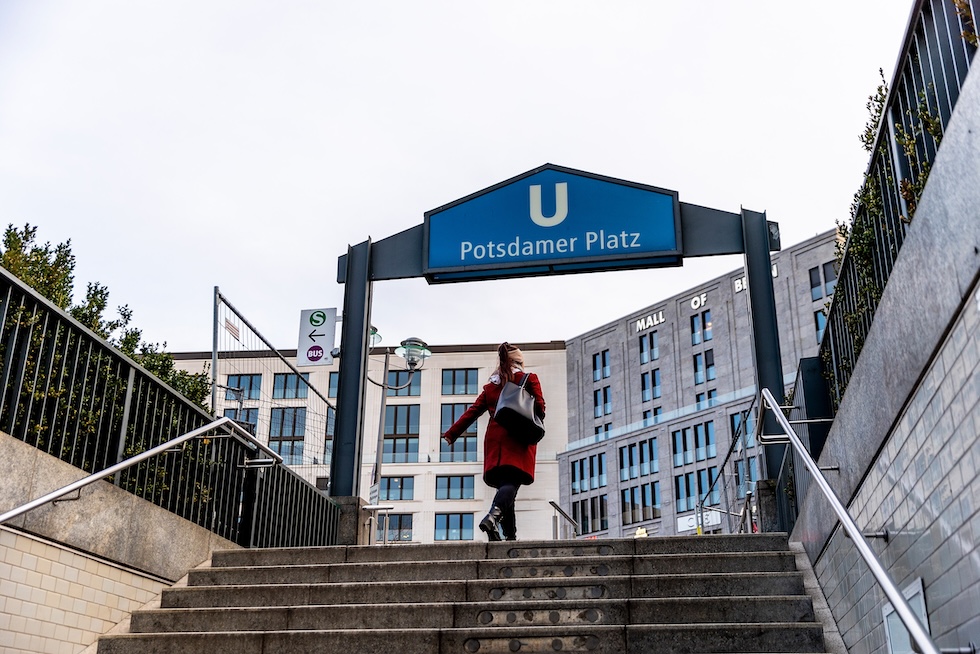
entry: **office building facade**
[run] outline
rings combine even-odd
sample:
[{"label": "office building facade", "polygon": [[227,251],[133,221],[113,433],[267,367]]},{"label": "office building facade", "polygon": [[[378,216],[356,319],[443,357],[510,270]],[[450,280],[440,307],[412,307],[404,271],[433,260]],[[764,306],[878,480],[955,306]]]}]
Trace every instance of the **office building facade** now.
[{"label": "office building facade", "polygon": [[[592,537],[689,534],[698,530],[727,532],[733,529],[728,515],[765,472],[762,452],[749,435],[740,443],[738,456],[724,464],[738,424],[754,425],[750,407],[757,392],[747,287],[743,270],[737,270],[651,305],[567,341],[568,415],[569,447],[558,458],[561,505],[579,525],[580,536]],[[772,255],[772,269],[784,383],[791,386],[800,358],[816,356],[825,323],[825,308],[836,284],[835,251],[838,237],[835,229]],[[702,497],[704,511],[696,510]]]}]

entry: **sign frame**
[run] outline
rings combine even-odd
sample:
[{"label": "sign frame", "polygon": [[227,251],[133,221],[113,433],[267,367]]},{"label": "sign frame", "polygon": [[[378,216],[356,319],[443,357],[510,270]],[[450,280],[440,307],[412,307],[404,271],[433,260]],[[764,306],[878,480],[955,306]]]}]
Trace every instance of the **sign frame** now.
[{"label": "sign frame", "polygon": [[[681,266],[683,262],[683,249],[680,202],[677,192],[649,185],[596,174],[551,164],[541,166],[424,213],[422,248],[422,274],[430,284],[468,281],[644,268]],[[497,192],[546,171],[581,178],[590,181],[658,195],[666,198],[671,203],[673,248],[667,249],[649,250],[633,253],[617,250],[609,254],[556,257],[526,261],[512,261],[459,265],[430,265],[430,259],[433,235],[432,222],[437,215]],[[603,225],[595,225],[594,229],[601,229]]]}]

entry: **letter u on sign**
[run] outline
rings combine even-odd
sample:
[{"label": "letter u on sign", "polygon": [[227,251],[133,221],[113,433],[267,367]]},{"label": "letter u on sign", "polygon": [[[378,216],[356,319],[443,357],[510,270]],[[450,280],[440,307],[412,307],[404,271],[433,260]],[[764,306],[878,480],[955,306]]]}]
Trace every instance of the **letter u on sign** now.
[{"label": "letter u on sign", "polygon": [[549,218],[542,215],[541,185],[530,185],[529,190],[530,200],[529,207],[531,220],[537,225],[544,227],[551,227],[560,224],[567,216],[568,210],[567,187],[567,183],[555,183],[555,214]]}]

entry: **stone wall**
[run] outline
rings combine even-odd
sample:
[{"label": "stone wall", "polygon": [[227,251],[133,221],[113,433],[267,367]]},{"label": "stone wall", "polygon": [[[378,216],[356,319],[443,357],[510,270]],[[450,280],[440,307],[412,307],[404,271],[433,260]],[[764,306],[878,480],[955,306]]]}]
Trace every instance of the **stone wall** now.
[{"label": "stone wall", "polygon": [[[840,466],[840,473],[829,473],[829,481],[865,532],[889,532],[889,539],[873,539],[872,545],[901,589],[921,580],[931,633],[942,648],[980,643],[980,423],[980,297],[977,285],[980,257],[980,81],[974,70],[967,80],[898,261],[886,287],[875,320],[819,462],[821,466]],[[792,536],[806,547],[850,653],[888,652],[883,618],[884,597],[848,539],[834,529],[836,521],[825,500],[810,491]]]}]

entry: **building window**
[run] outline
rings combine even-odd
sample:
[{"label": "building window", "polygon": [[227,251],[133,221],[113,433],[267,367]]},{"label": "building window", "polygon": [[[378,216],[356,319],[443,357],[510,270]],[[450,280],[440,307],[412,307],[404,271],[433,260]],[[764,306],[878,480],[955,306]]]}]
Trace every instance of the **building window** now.
[{"label": "building window", "polygon": [[643,372],[641,375],[641,402],[648,402],[652,400],[652,392],[650,374],[649,372]]},{"label": "building window", "polygon": [[379,488],[379,499],[386,501],[411,500],[414,499],[414,477],[382,477]]},{"label": "building window", "polygon": [[412,514],[379,514],[378,518],[377,541],[382,542],[387,535],[387,542],[406,542],[412,540]]},{"label": "building window", "polygon": [[652,424],[656,424],[660,422],[659,418],[662,414],[662,407],[655,407],[651,410],[644,410],[642,414],[643,426],[648,426]]},{"label": "building window", "polygon": [[612,413],[611,398],[611,387],[606,386],[602,388],[594,391],[594,417],[599,418],[605,415],[609,415]]},{"label": "building window", "polygon": [[652,332],[639,336],[640,358],[640,363],[643,364],[659,359],[659,338],[657,330]]},{"label": "building window", "polygon": [[735,414],[730,414],[730,423],[732,438],[734,439],[743,420],[746,421],[742,432],[741,439],[745,448],[755,447],[754,420],[754,414],[748,411],[743,411]]},{"label": "building window", "polygon": [[704,356],[706,371],[706,381],[712,381],[716,379],[716,372],[713,354],[713,349],[709,349],[704,352]]},{"label": "building window", "polygon": [[442,395],[474,395],[478,393],[478,369],[474,368],[466,369],[446,369],[442,371]]},{"label": "building window", "polygon": [[820,266],[809,269],[809,275],[812,301],[817,301],[825,297],[829,297],[834,293],[837,281],[837,274],[835,261],[827,262]]},{"label": "building window", "polygon": [[309,373],[302,373],[302,381],[299,375],[292,373],[275,373],[274,380],[273,399],[300,399],[307,398],[308,388]]},{"label": "building window", "polygon": [[623,526],[661,517],[660,487],[658,482],[653,482],[621,490],[621,513]]},{"label": "building window", "polygon": [[383,447],[383,463],[418,463],[419,431],[419,415],[420,405],[412,405],[403,405],[387,406],[385,416],[385,433]]},{"label": "building window", "polygon": [[711,467],[706,469],[698,470],[698,501],[703,501],[705,505],[714,506],[720,504],[720,486],[716,483],[717,477],[717,467]]},{"label": "building window", "polygon": [[458,476],[436,476],[436,500],[449,500],[474,499],[474,475],[460,475]]},{"label": "building window", "polygon": [[338,394],[339,378],[339,372],[329,372],[328,389],[328,398],[336,398]]},{"label": "building window", "polygon": [[225,400],[255,400],[260,399],[261,378],[261,374],[245,374],[241,375],[228,375],[225,393]]},{"label": "building window", "polygon": [[674,467],[679,467],[694,462],[695,447],[691,427],[687,427],[672,432],[673,448],[673,461]]},{"label": "building window", "polygon": [[829,297],[834,293],[837,281],[837,276],[836,263],[832,261],[823,264],[822,268],[825,282],[825,295]]},{"label": "building window", "polygon": [[593,381],[599,381],[610,377],[610,365],[609,350],[607,349],[597,354],[593,355]]},{"label": "building window", "polygon": [[[440,462],[475,462],[477,458],[477,424],[475,421],[451,446],[440,438]],[[471,405],[465,403],[441,404],[441,433],[445,433]]]},{"label": "building window", "polygon": [[435,520],[434,541],[468,541],[473,540],[473,514],[465,513],[436,513]]},{"label": "building window", "polygon": [[595,426],[594,431],[594,435],[607,434],[611,431],[612,428],[611,423],[603,423],[605,424]]},{"label": "building window", "polygon": [[816,334],[816,340],[819,345],[822,341],[823,337],[826,328],[827,318],[823,309],[814,312],[814,318]]},{"label": "building window", "polygon": [[682,474],[674,477],[675,485],[675,506],[677,514],[687,511],[694,510],[696,503],[696,476],[694,472]]},{"label": "building window", "polygon": [[696,453],[696,461],[703,461],[717,456],[717,448],[715,438],[715,434],[713,421],[708,421],[702,424],[698,424],[694,425],[694,429]]},{"label": "building window", "polygon": [[718,396],[717,389],[709,389],[707,392],[707,401],[708,407],[713,407],[718,405]]},{"label": "building window", "polygon": [[699,314],[691,315],[691,335],[692,345],[697,345],[703,342],[712,340],[711,313],[709,309]]},{"label": "building window", "polygon": [[658,455],[657,441],[655,437],[650,439],[644,440],[639,442],[639,472],[640,476],[646,476],[654,472],[658,472],[659,466],[657,459]]},{"label": "building window", "polygon": [[596,455],[589,457],[589,471],[590,489],[594,489],[607,486],[606,457],[606,453],[600,453]]},{"label": "building window", "polygon": [[606,453],[599,453],[585,458],[571,461],[572,493],[575,494],[607,486],[606,459]]},{"label": "building window", "polygon": [[386,395],[390,397],[395,396],[420,396],[420,390],[421,371],[411,371],[404,370],[400,371],[389,371],[387,384]]},{"label": "building window", "polygon": [[618,448],[619,450],[620,481],[625,481],[659,472],[659,452],[656,437]]},{"label": "building window", "polygon": [[823,298],[823,285],[820,273],[820,267],[815,267],[810,269],[809,270],[809,275],[811,291],[811,297],[812,301],[817,301]]},{"label": "building window", "polygon": [[237,421],[251,425],[253,435],[255,435],[254,431],[257,425],[258,417],[258,408],[244,408],[240,409],[236,408],[225,408],[223,414],[223,415]]},{"label": "building window", "polygon": [[303,449],[305,438],[306,407],[279,407],[271,410],[269,447],[283,457],[283,464],[288,465],[300,465],[303,461]]},{"label": "building window", "polygon": [[694,355],[693,359],[694,369],[694,381],[695,385],[699,385],[705,383],[705,369],[704,354],[699,353]]},{"label": "building window", "polygon": [[703,410],[706,406],[706,397],[704,392],[696,393],[695,400],[695,410]]},{"label": "building window", "polygon": [[579,525],[581,534],[588,534],[608,529],[608,514],[607,495],[602,495],[595,497],[587,498],[572,502],[572,517]]},{"label": "building window", "polygon": [[619,448],[620,474],[620,481],[625,481],[631,479],[635,479],[639,476],[638,457],[639,459],[638,446],[636,443]]}]

